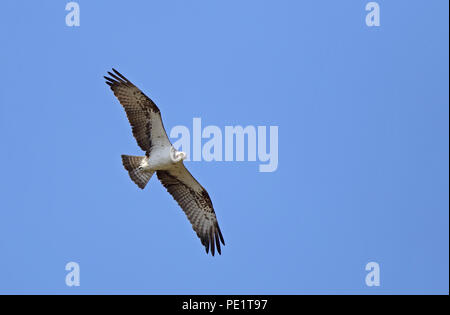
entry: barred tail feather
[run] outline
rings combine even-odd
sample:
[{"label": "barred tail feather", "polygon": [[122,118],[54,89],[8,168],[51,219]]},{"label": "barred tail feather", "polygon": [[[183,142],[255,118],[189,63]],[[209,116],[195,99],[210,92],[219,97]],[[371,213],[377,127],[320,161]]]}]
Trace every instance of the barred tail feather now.
[{"label": "barred tail feather", "polygon": [[123,165],[128,172],[131,179],[139,188],[144,189],[154,172],[143,171],[140,167],[141,163],[145,158],[145,157],[136,156],[122,155],[122,161]]}]

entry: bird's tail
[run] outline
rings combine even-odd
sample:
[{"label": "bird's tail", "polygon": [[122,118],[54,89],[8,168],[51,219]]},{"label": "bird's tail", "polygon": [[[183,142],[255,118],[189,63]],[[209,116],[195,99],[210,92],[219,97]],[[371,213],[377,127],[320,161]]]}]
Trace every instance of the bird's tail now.
[{"label": "bird's tail", "polygon": [[122,161],[123,165],[128,172],[130,177],[133,181],[139,188],[144,189],[146,185],[152,176],[154,172],[144,171],[141,167],[141,162],[146,158],[141,156],[136,156],[122,155]]}]

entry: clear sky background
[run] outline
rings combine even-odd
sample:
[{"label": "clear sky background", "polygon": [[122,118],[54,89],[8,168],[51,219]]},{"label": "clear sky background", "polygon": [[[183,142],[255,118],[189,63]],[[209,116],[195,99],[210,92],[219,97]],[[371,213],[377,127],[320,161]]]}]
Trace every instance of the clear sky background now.
[{"label": "clear sky background", "polygon": [[[378,1],[381,8],[381,28],[368,28],[365,23],[367,1],[236,1],[177,0],[161,1],[80,1],[81,27],[70,28],[65,25],[65,1],[29,1],[3,0],[0,11],[1,65],[0,88],[0,197],[0,293],[157,293],[172,294],[437,293],[449,293],[449,82],[448,1]],[[258,162],[186,162],[187,167],[209,191],[226,241],[222,256],[207,256],[181,209],[154,177],[143,192],[132,183],[122,166],[120,154],[141,154],[122,109],[101,76],[114,66],[157,102],[168,130],[177,125],[192,126],[192,117],[201,117],[203,125],[279,125],[279,169],[274,173],[258,173]],[[65,265],[72,260],[81,265],[81,287],[67,287]],[[367,287],[365,265],[372,260],[381,266],[381,287]]]}]

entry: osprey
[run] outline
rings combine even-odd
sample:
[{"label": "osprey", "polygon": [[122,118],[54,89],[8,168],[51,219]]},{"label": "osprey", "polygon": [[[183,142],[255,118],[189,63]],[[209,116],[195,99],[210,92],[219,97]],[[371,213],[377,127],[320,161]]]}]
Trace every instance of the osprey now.
[{"label": "osprey", "polygon": [[124,109],[132,128],[132,132],[140,148],[145,152],[145,156],[136,156],[122,155],[122,162],[131,179],[139,188],[144,189],[155,171],[162,184],[182,208],[205,248],[208,254],[210,249],[213,257],[217,246],[217,252],[221,254],[221,243],[225,245],[224,241],[209,194],[197,181],[184,166],[183,161],[186,157],[186,153],[176,150],[172,145],[164,128],[160,111],[154,102],[132,83],[113,68],[114,73],[108,72],[110,77],[105,76],[106,81]]}]

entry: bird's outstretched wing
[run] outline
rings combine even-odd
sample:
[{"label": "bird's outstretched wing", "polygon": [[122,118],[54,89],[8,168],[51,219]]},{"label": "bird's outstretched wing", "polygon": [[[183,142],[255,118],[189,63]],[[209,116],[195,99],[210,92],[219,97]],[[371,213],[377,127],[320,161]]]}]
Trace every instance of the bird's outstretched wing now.
[{"label": "bird's outstretched wing", "polygon": [[148,97],[138,88],[121,74],[113,68],[113,73],[108,71],[109,77],[105,76],[106,82],[114,93],[125,110],[132,129],[133,134],[142,150],[149,154],[151,148],[156,145],[165,146],[171,146],[162,122],[160,111],[154,102]]},{"label": "bird's outstretched wing", "polygon": [[214,257],[216,247],[218,253],[221,254],[221,247],[220,243],[225,244],[213,207],[211,200],[206,190],[199,184],[182,163],[178,163],[168,170],[161,170],[157,171],[157,176],[163,185],[178,203],[185,213],[198,237],[200,238],[201,242],[205,247],[207,254],[210,249]]}]

